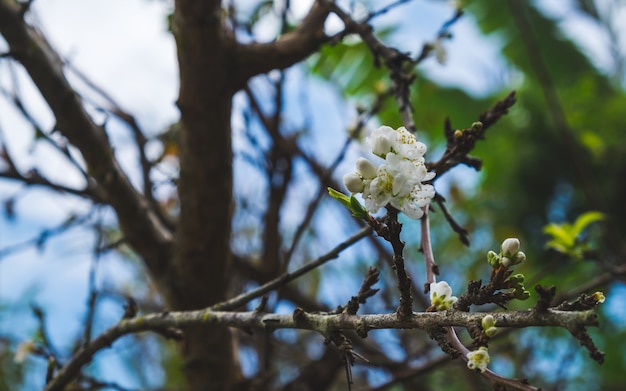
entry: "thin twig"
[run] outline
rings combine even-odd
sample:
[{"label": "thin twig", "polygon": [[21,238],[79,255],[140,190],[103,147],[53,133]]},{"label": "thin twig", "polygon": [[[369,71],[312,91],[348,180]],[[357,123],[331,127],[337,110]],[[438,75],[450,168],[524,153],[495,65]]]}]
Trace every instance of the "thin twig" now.
[{"label": "thin twig", "polygon": [[290,247],[285,256],[285,264],[288,265],[293,255],[302,236],[312,220],[314,214],[322,200],[323,196],[327,194],[327,187],[323,184],[329,180],[337,167],[343,160],[349,147],[355,139],[359,137],[368,120],[378,112],[382,107],[382,103],[387,97],[391,95],[392,91],[388,90],[378,96],[372,107],[365,113],[361,115],[354,130],[349,135],[336,157],[320,178],[321,185],[318,190],[317,194],[309,204],[306,213],[295,234]]},{"label": "thin twig", "polygon": [[[540,391],[540,389],[533,386],[522,380],[503,377],[487,368],[481,375],[487,378],[494,384],[499,384],[523,391]],[[461,352],[461,356],[465,362],[467,359],[467,355],[470,351],[463,344],[459,339],[456,333],[452,327],[447,327],[448,335],[450,341],[455,348]]]},{"label": "thin twig", "polygon": [[63,234],[73,227],[87,223],[92,216],[92,210],[90,212],[82,216],[71,216],[56,227],[44,229],[35,237],[0,249],[0,259],[8,255],[34,247],[41,249],[51,237]]},{"label": "thin twig", "polygon": [[429,214],[428,207],[424,207],[424,214],[421,220],[421,247],[424,257],[426,269],[426,281],[424,290],[426,293],[430,284],[436,282],[436,276],[439,272],[434,257],[430,235]]},{"label": "thin twig", "polygon": [[[428,215],[428,208],[424,208],[424,215],[421,220],[422,226],[422,249],[426,263],[427,283],[435,283],[438,272],[437,267],[432,250],[432,246],[430,238],[430,231]],[[511,386],[521,390],[532,391],[538,391],[538,389],[522,382],[518,380],[505,378],[488,369],[481,374],[491,380],[492,382]],[[465,361],[467,361],[467,355],[470,351],[465,347],[459,339],[455,330],[451,327],[446,327],[447,333],[447,339],[452,345],[452,347],[458,351]],[[474,326],[474,324],[468,324],[468,326]],[[424,290],[428,289],[427,285]]]},{"label": "thin twig", "polygon": [[142,172],[143,190],[144,195],[159,218],[168,228],[173,229],[175,224],[164,212],[155,198],[153,189],[155,185],[152,180],[150,174],[154,164],[148,158],[145,149],[148,140],[145,135],[134,115],[123,109],[121,105],[108,93],[94,82],[85,74],[65,58],[63,63],[84,83],[108,103],[110,107],[101,109],[110,113],[126,124],[131,130],[137,149]]},{"label": "thin twig", "polygon": [[416,130],[409,98],[410,94],[409,88],[415,77],[414,73],[405,70],[407,64],[411,63],[410,57],[394,48],[387,46],[376,37],[370,25],[364,22],[357,22],[337,5],[333,3],[330,6],[332,11],[342,20],[346,27],[346,31],[357,33],[372,52],[377,63],[382,59],[386,67],[389,69],[391,78],[394,84],[394,90],[397,103],[405,126],[411,133],[415,134]]},{"label": "thin twig", "polygon": [[287,272],[267,283],[249,292],[240,295],[224,302],[212,306],[211,308],[215,310],[231,310],[239,307],[258,297],[259,297],[301,276],[333,259],[337,258],[340,253],[347,248],[361,239],[371,234],[373,231],[369,226],[362,229],[327,253],[313,261],[291,272]]},{"label": "thin twig", "polygon": [[444,197],[437,193],[434,200],[440,208],[444,215],[446,220],[453,230],[458,236],[460,241],[465,245],[469,247],[470,244],[468,231],[459,224],[456,221],[447,208]]}]

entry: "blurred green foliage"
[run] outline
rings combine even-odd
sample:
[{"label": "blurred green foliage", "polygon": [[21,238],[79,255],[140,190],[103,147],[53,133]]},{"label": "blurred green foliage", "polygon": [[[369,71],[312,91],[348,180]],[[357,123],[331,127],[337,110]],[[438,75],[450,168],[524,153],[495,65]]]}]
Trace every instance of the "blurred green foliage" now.
[{"label": "blurred green foliage", "polygon": [[556,223],[551,223],[545,226],[543,231],[552,238],[547,242],[546,246],[557,251],[570,256],[575,259],[582,260],[586,251],[590,249],[590,244],[586,241],[582,240],[581,236],[583,232],[591,223],[603,220],[604,214],[597,212],[587,212],[578,217],[573,224],[565,223],[558,224]]},{"label": "blurred green foliage", "polygon": [[[584,51],[563,33],[557,21],[545,15],[530,2],[473,0],[464,2],[468,14],[487,37],[496,37],[509,72],[517,82],[487,96],[476,97],[459,89],[442,86],[419,73],[411,94],[418,132],[429,141],[430,149],[445,145],[442,128],[447,117],[457,129],[467,127],[483,112],[512,89],[517,91],[518,101],[510,113],[488,131],[486,139],[471,153],[483,160],[483,169],[471,181],[472,191],[464,191],[457,178],[449,183],[448,206],[457,220],[471,232],[472,244],[468,252],[438,214],[432,217],[435,251],[447,280],[464,283],[469,279],[486,278],[487,263],[483,255],[507,237],[520,237],[529,260],[519,270],[534,278],[528,284],[556,284],[560,292],[566,292],[624,262],[625,247],[622,240],[626,235],[626,209],[622,206],[626,193],[626,116],[626,95],[617,75],[598,69]],[[568,333],[536,330],[527,346],[515,342],[519,337],[502,338],[498,345],[508,351],[505,358],[512,366],[511,376],[527,376],[548,389],[573,390],[616,390],[622,387],[619,373],[623,373],[626,325],[617,323],[614,313],[608,312],[598,333],[599,342],[607,351],[607,359],[603,367],[592,361]],[[362,43],[347,43],[325,48],[310,70],[326,78],[337,81],[348,98],[358,101],[377,93],[376,86],[388,83],[384,72],[377,67]],[[538,348],[543,341],[553,341],[554,346],[576,345],[571,357],[558,356],[561,361],[545,366],[525,364],[532,355],[538,363],[549,353]],[[595,260],[576,263],[590,247],[580,236],[590,224],[602,220],[594,238]],[[378,116],[381,123],[399,127],[402,123],[394,102],[390,99]],[[593,2],[580,2],[579,9],[600,24]],[[436,372],[428,377],[430,386],[436,388],[442,378]],[[502,352],[492,356],[497,363]],[[569,386],[564,378],[573,379]],[[575,356],[583,359],[568,361]],[[609,46],[612,42],[597,42]]]}]

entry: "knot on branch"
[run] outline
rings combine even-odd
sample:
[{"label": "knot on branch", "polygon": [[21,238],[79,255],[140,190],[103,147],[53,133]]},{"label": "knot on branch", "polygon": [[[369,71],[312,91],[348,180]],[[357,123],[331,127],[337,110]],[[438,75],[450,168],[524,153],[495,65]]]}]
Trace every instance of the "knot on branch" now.
[{"label": "knot on branch", "polygon": [[124,312],[122,320],[123,319],[129,319],[134,318],[137,314],[138,310],[138,306],[136,302],[132,297],[128,296],[126,299],[127,301],[123,308],[124,308]]},{"label": "knot on branch", "polygon": [[293,319],[294,323],[299,327],[303,326],[307,324],[307,317],[306,313],[302,308],[298,307],[294,310],[292,317],[293,317]]},{"label": "knot on branch", "polygon": [[551,303],[554,298],[556,291],[556,287],[554,286],[548,287],[544,287],[538,284],[535,288],[536,292],[539,294],[539,298],[536,305],[535,304],[534,310],[538,312],[545,312],[550,307]]}]

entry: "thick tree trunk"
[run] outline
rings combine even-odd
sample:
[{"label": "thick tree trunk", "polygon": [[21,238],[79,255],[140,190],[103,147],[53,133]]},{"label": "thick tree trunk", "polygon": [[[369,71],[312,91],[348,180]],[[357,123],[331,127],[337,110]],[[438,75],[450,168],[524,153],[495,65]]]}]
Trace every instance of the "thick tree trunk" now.
[{"label": "thick tree trunk", "polygon": [[[173,29],[177,44],[180,73],[180,93],[178,103],[181,114],[181,168],[179,184],[180,214],[176,235],[175,255],[170,275],[168,299],[172,309],[181,310],[199,309],[226,299],[229,279],[230,252],[229,248],[232,194],[231,102],[234,89],[230,84],[229,53],[228,42],[233,42],[223,35],[225,31],[222,27],[220,1],[196,1],[178,0],[173,20]],[[200,327],[186,330],[182,351],[189,390],[228,390],[242,378],[238,364],[232,336],[228,329],[210,329]]]}]

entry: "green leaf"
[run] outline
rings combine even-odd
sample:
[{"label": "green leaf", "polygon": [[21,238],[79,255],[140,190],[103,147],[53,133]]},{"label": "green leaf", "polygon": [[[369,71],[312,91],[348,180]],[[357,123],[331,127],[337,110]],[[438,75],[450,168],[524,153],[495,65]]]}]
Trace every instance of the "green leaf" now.
[{"label": "green leaf", "polygon": [[365,219],[367,220],[370,216],[369,213],[360,203],[354,196],[355,195],[351,195],[350,200],[350,209],[354,217]]},{"label": "green leaf", "polygon": [[574,246],[576,236],[572,234],[572,230],[570,224],[566,223],[560,224],[552,223],[547,225],[543,228],[543,232],[551,236],[552,240],[548,243],[548,247],[557,249],[557,251],[561,251],[555,247],[558,246],[563,248],[568,249]]},{"label": "green leaf", "polygon": [[546,247],[549,248],[556,250],[558,252],[566,254],[570,252],[570,248],[566,246],[561,242],[556,240],[551,240],[546,243]]},{"label": "green leaf", "polygon": [[553,238],[547,242],[546,247],[579,259],[588,247],[588,244],[577,240],[586,228],[593,223],[604,219],[604,214],[596,211],[590,211],[579,216],[573,224],[564,223],[560,224],[553,223],[546,225],[542,231]]},{"label": "green leaf", "polygon": [[328,187],[328,192],[330,196],[334,198],[340,202],[349,209],[354,217],[369,220],[371,217],[368,212],[365,208],[354,196],[355,195],[348,196],[332,188]]},{"label": "green leaf", "polygon": [[580,235],[589,224],[599,221],[603,220],[605,217],[603,213],[595,211],[591,211],[583,214],[578,217],[574,223],[572,227],[571,233],[576,237]]},{"label": "green leaf", "polygon": [[327,189],[330,196],[340,202],[349,209],[351,209],[351,204],[350,197],[330,187],[327,188]]}]

